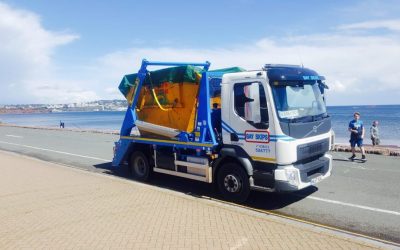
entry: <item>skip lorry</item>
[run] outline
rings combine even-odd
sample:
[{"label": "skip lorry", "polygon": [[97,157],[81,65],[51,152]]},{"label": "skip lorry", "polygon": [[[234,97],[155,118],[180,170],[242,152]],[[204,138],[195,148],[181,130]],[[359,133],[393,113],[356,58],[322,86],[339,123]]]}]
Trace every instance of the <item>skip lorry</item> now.
[{"label": "skip lorry", "polygon": [[[120,133],[120,139],[115,143],[113,163],[114,167],[127,163],[136,180],[145,181],[155,172],[215,184],[225,199],[241,203],[247,199],[251,190],[274,192],[289,192],[304,189],[325,179],[331,175],[332,165],[332,157],[327,153],[333,144],[334,134],[331,128],[331,119],[326,110],[324,91],[328,88],[324,82],[325,78],[319,75],[314,71],[301,66],[267,64],[257,70],[248,71],[237,67],[218,70],[209,70],[210,63],[189,63],[155,62],[143,60],[138,73],[124,76],[119,88],[128,100],[128,106]],[[163,68],[152,71],[147,70],[149,66]]]}]

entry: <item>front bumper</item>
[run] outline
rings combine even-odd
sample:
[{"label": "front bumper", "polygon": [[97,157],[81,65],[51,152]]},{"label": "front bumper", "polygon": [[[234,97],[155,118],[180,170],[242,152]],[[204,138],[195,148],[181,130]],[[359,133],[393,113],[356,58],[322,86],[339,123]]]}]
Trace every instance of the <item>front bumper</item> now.
[{"label": "front bumper", "polygon": [[290,165],[280,166],[274,171],[275,183],[275,191],[281,191],[283,192],[300,190],[315,184],[325,179],[331,175],[332,165],[332,156],[326,153],[325,155],[313,161],[307,163],[299,164],[294,164]]}]

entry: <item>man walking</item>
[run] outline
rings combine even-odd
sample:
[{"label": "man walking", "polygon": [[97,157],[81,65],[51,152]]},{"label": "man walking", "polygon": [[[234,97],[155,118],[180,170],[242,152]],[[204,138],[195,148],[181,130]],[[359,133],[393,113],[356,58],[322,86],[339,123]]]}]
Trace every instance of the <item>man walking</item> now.
[{"label": "man walking", "polygon": [[363,145],[363,139],[365,134],[365,130],[363,124],[363,123],[360,119],[360,114],[359,112],[355,112],[354,114],[354,118],[351,122],[350,120],[348,131],[350,132],[350,141],[349,141],[351,146],[352,156],[348,159],[352,160],[356,157],[355,152],[355,146],[357,145],[361,150],[362,156],[362,160],[366,160],[365,151]]},{"label": "man walking", "polygon": [[379,125],[378,121],[373,121],[373,123],[370,129],[371,141],[372,139],[372,145],[375,146],[380,144],[379,132],[378,123]]}]

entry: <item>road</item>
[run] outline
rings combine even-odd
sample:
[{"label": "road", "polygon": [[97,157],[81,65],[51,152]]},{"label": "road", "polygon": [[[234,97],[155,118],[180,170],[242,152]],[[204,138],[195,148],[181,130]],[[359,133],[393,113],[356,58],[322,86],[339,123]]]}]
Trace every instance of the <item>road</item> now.
[{"label": "road", "polygon": [[[282,194],[253,192],[245,206],[249,208],[283,215],[354,232],[389,241],[400,243],[400,158],[375,155],[368,155],[368,161],[364,163],[350,162],[346,160],[349,154],[333,152],[334,160],[334,167],[332,177],[318,184],[316,188],[310,188],[301,192],[290,194]],[[86,132],[75,132],[64,130],[54,130],[34,129],[0,126],[0,150],[12,151],[42,159],[92,171],[115,175],[124,178],[130,177],[125,168],[113,169],[111,165],[113,142],[119,139],[117,135]],[[206,198],[219,199],[213,187],[204,183],[158,174],[150,183],[154,185],[178,191],[190,195]]]}]

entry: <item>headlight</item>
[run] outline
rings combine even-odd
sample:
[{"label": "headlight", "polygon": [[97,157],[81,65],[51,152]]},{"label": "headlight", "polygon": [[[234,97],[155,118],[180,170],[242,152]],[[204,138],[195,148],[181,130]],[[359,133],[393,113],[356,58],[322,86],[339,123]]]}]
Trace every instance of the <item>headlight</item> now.
[{"label": "headlight", "polygon": [[299,184],[299,174],[297,169],[285,169],[285,171],[286,177],[290,185],[298,186]]}]

